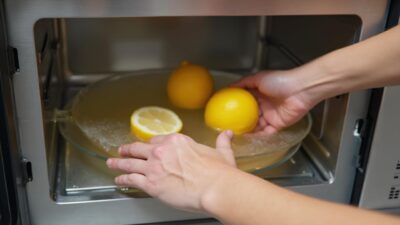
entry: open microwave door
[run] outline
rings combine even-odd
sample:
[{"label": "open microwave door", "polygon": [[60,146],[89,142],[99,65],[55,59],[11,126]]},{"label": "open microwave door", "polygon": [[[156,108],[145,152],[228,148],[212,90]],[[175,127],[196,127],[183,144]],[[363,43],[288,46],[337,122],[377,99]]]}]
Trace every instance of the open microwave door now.
[{"label": "open microwave door", "polygon": [[[382,210],[390,212],[400,213],[400,153],[399,149],[400,127],[400,106],[399,102],[400,94],[400,86],[392,86],[372,90],[371,100],[369,108],[366,132],[360,137],[363,139],[360,153],[361,157],[360,163],[357,171],[352,200],[353,204],[366,208]],[[389,9],[386,30],[398,25],[400,21],[400,0],[392,0]]]},{"label": "open microwave door", "polygon": [[[5,21],[4,2],[0,0],[0,225],[28,224],[27,220],[23,218],[23,214],[28,218],[28,213],[24,212],[20,203],[27,200],[21,194],[24,189],[25,183],[21,175],[21,159],[17,144],[17,133],[15,115],[15,108],[12,84],[12,77],[18,69],[18,62],[16,53],[16,49],[9,47],[7,40],[7,35]],[[19,181],[17,185],[17,180]]]}]

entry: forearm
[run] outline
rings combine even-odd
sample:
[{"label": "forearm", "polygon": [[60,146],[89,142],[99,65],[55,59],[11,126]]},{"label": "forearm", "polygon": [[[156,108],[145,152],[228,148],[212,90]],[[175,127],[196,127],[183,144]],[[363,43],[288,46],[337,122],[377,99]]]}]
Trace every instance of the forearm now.
[{"label": "forearm", "polygon": [[316,102],[332,96],[356,90],[377,87],[400,84],[400,25],[390,30],[381,34],[359,43],[333,52],[319,58],[301,67],[294,70],[299,76],[296,78],[308,95]]},{"label": "forearm", "polygon": [[283,225],[303,225],[324,224],[328,225],[339,224],[363,225],[376,224],[400,224],[397,218],[348,206],[331,203],[315,199],[298,194],[279,187],[256,177],[241,172],[237,172],[219,181],[210,193],[205,197],[204,206],[207,211],[225,224],[230,225],[270,225],[278,224]]}]

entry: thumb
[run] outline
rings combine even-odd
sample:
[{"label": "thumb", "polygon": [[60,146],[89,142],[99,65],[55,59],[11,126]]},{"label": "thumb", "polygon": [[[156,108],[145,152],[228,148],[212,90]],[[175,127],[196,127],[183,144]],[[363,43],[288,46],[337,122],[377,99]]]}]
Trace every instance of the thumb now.
[{"label": "thumb", "polygon": [[236,167],[236,163],[235,160],[231,146],[231,140],[233,136],[233,132],[230,130],[226,130],[218,135],[216,142],[216,148],[219,153],[225,158],[230,165]]}]

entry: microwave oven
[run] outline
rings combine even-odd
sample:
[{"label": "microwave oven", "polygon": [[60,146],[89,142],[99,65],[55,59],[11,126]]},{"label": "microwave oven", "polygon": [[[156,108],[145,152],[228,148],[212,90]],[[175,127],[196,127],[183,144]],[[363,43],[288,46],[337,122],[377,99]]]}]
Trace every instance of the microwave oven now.
[{"label": "microwave oven", "polygon": [[[80,90],[94,82],[113,75],[123,76],[138,71],[157,69],[169,70],[185,58],[214,70],[244,75],[267,69],[289,69],[300,65],[331,51],[366,39],[396,25],[399,19],[400,1],[372,0],[355,1],[313,0],[294,1],[284,0],[202,0],[112,0],[91,1],[1,0],[0,55],[1,89],[0,122],[1,126],[0,187],[1,224],[65,225],[80,224],[217,224],[205,215],[184,212],[169,207],[152,198],[132,195],[117,188],[113,182],[113,174],[94,158],[75,149],[63,137],[50,117]],[[282,164],[258,175],[291,190],[318,198],[367,208],[392,212],[400,211],[400,152],[397,148],[400,135],[400,105],[396,104],[400,95],[400,87],[379,88],[340,95],[323,101],[312,110],[313,125],[310,133],[294,156]]]}]

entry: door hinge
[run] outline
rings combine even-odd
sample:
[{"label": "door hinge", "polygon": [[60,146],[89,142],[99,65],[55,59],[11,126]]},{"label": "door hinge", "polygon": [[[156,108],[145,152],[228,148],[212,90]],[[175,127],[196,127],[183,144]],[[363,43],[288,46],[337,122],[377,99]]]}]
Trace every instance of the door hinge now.
[{"label": "door hinge", "polygon": [[32,181],[33,180],[32,167],[32,163],[28,160],[25,158],[23,158],[21,162],[22,166],[22,175],[23,183],[25,184]]},{"label": "door hinge", "polygon": [[354,167],[359,171],[357,172],[363,173],[364,171],[363,164],[362,160],[364,159],[360,156],[362,155],[355,155],[354,158],[353,163]]},{"label": "door hinge", "polygon": [[7,50],[8,52],[8,56],[10,76],[14,74],[19,71],[19,65],[18,52],[16,48],[10,46],[9,45]]},{"label": "door hinge", "polygon": [[[361,151],[361,146],[362,146],[365,133],[365,120],[363,119],[357,119],[355,125],[353,132],[353,135],[354,137],[357,141],[358,147]],[[363,172],[362,161],[363,159],[360,152],[354,157],[354,167],[362,173]]]},{"label": "door hinge", "polygon": [[365,152],[364,154],[365,148],[364,144],[367,144],[363,142],[367,141],[368,130],[371,124],[370,120],[366,119],[358,119],[356,122],[355,127],[353,132],[353,136],[355,137],[358,143],[360,149],[358,153],[355,157],[355,167],[358,171],[361,174],[365,172],[365,169],[367,161],[365,159]]}]

